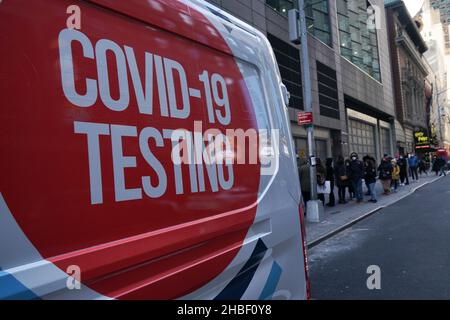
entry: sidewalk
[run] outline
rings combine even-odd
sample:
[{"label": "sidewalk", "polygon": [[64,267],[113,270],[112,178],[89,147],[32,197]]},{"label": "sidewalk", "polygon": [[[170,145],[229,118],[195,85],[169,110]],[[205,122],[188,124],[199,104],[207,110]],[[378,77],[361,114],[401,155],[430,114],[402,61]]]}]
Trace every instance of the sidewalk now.
[{"label": "sidewalk", "polygon": [[[386,196],[382,194],[383,190],[379,181],[377,181],[376,187],[378,203],[369,203],[370,196],[364,196],[364,202],[358,204],[356,201],[350,201],[346,204],[338,204],[337,199],[335,207],[325,207],[323,219],[320,223],[306,222],[306,232],[308,248],[312,247],[323,241],[346,228],[378,211],[381,209],[394,203],[409,195],[418,189],[441,178],[433,172],[419,177],[419,181],[412,181],[410,177],[410,184],[405,186],[398,186],[398,193],[392,193]],[[363,192],[368,192],[363,181]],[[338,199],[336,187],[335,189],[335,198]],[[326,203],[329,197],[326,195]],[[347,192],[347,198],[349,196]]]}]

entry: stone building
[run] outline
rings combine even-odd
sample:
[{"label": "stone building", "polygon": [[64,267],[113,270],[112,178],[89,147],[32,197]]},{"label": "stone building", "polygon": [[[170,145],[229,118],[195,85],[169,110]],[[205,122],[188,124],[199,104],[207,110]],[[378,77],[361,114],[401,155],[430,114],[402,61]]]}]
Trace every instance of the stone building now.
[{"label": "stone building", "polygon": [[425,80],[428,74],[427,68],[422,54],[428,49],[421,35],[415,20],[410,15],[403,1],[399,0],[386,1],[386,16],[388,29],[390,48],[390,53],[392,64],[392,73],[393,85],[395,94],[396,124],[397,151],[402,154],[416,152],[415,147],[414,138],[415,132],[428,132],[428,127],[426,107],[426,99]]}]

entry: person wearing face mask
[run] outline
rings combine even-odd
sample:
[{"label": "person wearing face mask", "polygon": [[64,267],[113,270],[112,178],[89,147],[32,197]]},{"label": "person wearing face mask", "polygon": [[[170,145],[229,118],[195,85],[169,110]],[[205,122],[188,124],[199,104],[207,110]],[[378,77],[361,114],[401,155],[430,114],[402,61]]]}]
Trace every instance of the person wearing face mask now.
[{"label": "person wearing face mask", "polygon": [[362,203],[363,199],[362,180],[364,175],[364,167],[363,162],[358,159],[358,154],[354,152],[350,155],[351,162],[350,160],[349,173],[349,178],[350,182],[353,186],[357,201],[357,203]]},{"label": "person wearing face mask", "polygon": [[390,194],[391,188],[392,175],[393,167],[389,158],[390,157],[384,157],[379,167],[378,168],[379,174],[379,178],[382,184],[384,192],[383,194],[386,195]]},{"label": "person wearing face mask", "polygon": [[407,161],[403,155],[400,155],[399,159],[397,163],[400,169],[400,185],[403,186],[405,185],[405,180],[407,185],[409,184],[408,171],[408,165]]}]

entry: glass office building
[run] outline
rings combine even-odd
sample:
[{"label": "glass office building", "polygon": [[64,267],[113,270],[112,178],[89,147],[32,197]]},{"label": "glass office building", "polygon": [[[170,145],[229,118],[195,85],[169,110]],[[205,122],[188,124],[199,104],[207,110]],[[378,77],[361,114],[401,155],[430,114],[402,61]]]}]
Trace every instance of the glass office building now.
[{"label": "glass office building", "polygon": [[340,49],[341,55],[353,63],[374,78],[381,82],[376,23],[373,19],[376,17],[376,12],[366,0],[337,0],[337,8]]},{"label": "glass office building", "polygon": [[[307,20],[307,26],[309,33],[327,45],[332,46],[331,30],[330,26],[329,13],[328,0],[305,0],[305,12]],[[290,9],[298,7],[298,0],[266,0],[266,3],[271,7],[283,15],[287,15]]]}]

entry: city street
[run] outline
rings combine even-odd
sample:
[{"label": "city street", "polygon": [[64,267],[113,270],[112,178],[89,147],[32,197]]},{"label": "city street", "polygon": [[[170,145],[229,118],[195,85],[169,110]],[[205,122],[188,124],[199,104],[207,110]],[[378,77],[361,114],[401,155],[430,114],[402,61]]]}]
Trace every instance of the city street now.
[{"label": "city street", "polygon": [[[365,219],[346,230],[312,248],[308,255],[310,269],[311,293],[312,299],[450,299],[450,253],[448,246],[450,239],[450,177],[445,177],[420,189],[411,195]],[[379,266],[380,270],[381,289],[368,290],[367,279],[372,275],[367,272],[367,268],[372,265]]]}]

